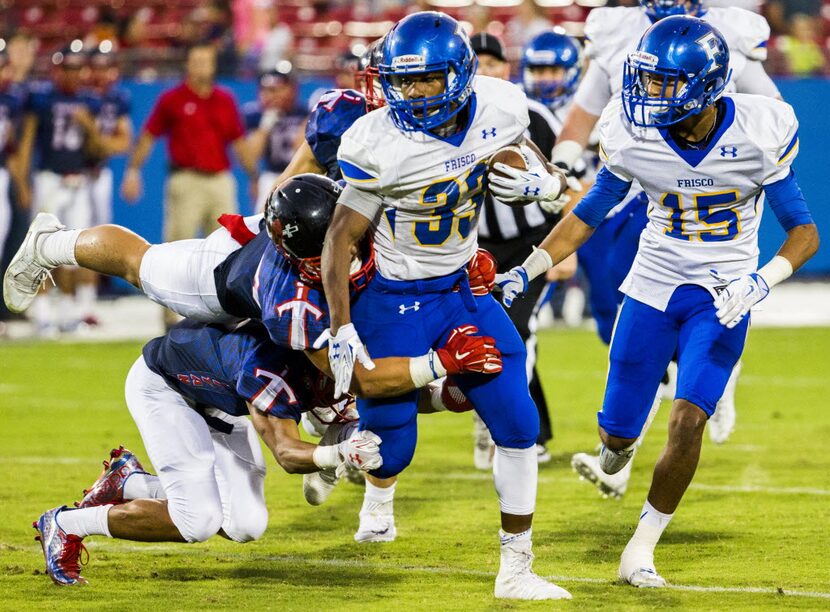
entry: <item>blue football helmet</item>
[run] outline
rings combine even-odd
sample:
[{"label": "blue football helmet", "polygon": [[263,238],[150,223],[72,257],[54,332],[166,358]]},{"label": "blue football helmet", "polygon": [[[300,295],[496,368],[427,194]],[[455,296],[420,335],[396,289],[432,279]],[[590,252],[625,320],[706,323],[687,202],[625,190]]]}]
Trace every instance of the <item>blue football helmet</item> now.
[{"label": "blue football helmet", "polygon": [[[673,16],[658,21],[645,32],[636,51],[630,54],[624,67],[622,99],[626,117],[635,125],[642,127],[664,127],[675,124],[713,104],[724,90],[730,78],[728,46],[721,33],[709,23],[691,16]],[[655,93],[656,86],[660,86],[659,94]]]},{"label": "blue football helmet", "polygon": [[[530,40],[523,51],[521,66],[521,77],[527,95],[552,109],[560,108],[570,101],[575,92],[582,73],[582,63],[581,47],[577,41],[563,32],[549,31],[538,35]],[[532,67],[562,67],[565,71],[563,78],[554,80],[544,80],[534,77]]]},{"label": "blue football helmet", "polygon": [[639,2],[653,22],[657,21],[666,17],[677,15],[683,15],[702,16],[705,10],[702,6],[701,0],[640,0]]},{"label": "blue football helmet", "polygon": [[[442,125],[460,112],[469,102],[472,92],[472,80],[476,70],[477,61],[467,34],[461,25],[453,18],[440,12],[428,11],[411,14],[399,21],[386,36],[381,63],[378,67],[382,87],[393,121],[398,128],[404,131],[430,131]],[[403,87],[406,75],[420,75],[428,73],[443,73],[445,86],[443,93],[428,97],[407,99],[404,94]]]}]

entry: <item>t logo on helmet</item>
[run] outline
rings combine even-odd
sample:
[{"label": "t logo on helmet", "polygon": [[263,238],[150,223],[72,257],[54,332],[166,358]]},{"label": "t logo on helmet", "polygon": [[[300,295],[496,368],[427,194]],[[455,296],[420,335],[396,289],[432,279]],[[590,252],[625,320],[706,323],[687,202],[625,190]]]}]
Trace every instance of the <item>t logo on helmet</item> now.
[{"label": "t logo on helmet", "polygon": [[706,54],[709,60],[707,74],[712,72],[720,68],[720,64],[717,61],[717,57],[720,51],[719,41],[715,33],[709,32],[696,41],[701,47]]}]

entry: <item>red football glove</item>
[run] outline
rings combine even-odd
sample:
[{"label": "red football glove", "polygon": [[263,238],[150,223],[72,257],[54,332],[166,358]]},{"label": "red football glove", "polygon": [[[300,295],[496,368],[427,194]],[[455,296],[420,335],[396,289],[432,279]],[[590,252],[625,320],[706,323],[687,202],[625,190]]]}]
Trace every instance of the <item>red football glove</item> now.
[{"label": "red football glove", "polygon": [[471,290],[474,296],[483,296],[490,293],[495,283],[495,278],[497,271],[497,265],[494,257],[489,251],[479,248],[468,264],[468,273]]},{"label": "red football glove", "polygon": [[492,337],[472,335],[478,332],[478,328],[472,325],[465,325],[453,329],[445,345],[436,351],[439,359],[449,375],[471,372],[493,374],[501,372],[502,368],[501,354],[495,346],[495,341]]},{"label": "red football glove", "polygon": [[473,405],[454,382],[449,378],[445,378],[441,388],[441,401],[448,411],[459,413],[470,411],[474,409]]}]

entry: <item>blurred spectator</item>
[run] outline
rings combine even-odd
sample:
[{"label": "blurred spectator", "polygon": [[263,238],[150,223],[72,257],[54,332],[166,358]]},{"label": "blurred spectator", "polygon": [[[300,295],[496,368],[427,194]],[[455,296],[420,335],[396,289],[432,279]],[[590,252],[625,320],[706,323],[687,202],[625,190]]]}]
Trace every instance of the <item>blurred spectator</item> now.
[{"label": "blurred spectator", "polygon": [[212,44],[217,51],[217,71],[220,76],[234,76],[237,68],[237,54],[236,45],[234,40],[233,17],[230,7],[225,0],[213,0],[206,8],[206,27],[203,40]]},{"label": "blurred spectator", "polygon": [[732,7],[739,7],[753,12],[760,13],[763,5],[763,0],[706,0],[706,7],[721,7],[725,8]]},{"label": "blurred spectator", "polygon": [[507,22],[506,32],[506,36],[512,46],[523,46],[531,39],[542,32],[548,30],[553,27],[553,23],[546,17],[544,9],[536,4],[533,0],[525,0],[517,7],[517,14]]},{"label": "blurred spectator", "polygon": [[[230,161],[227,150],[230,145],[248,174],[253,178],[256,164],[243,138],[244,130],[237,104],[230,92],[215,85],[216,65],[216,51],[212,45],[202,44],[189,49],[186,60],[185,79],[181,84],[163,93],[157,102],[131,154],[121,188],[123,198],[135,202],[142,192],[141,169],[157,137],[167,136],[170,171],[166,188],[164,240],[171,241],[193,238],[200,233],[206,236],[216,227],[216,220],[221,214],[237,212],[237,193],[235,180],[230,172]],[[166,314],[165,323],[173,323],[173,317]]]},{"label": "blurred spectator", "polygon": [[144,7],[130,14],[121,24],[119,36],[119,48],[124,49],[136,49],[146,46],[148,37],[147,32],[147,26],[152,14],[152,10],[146,7]]},{"label": "blurred spectator", "polygon": [[263,159],[263,166],[256,185],[256,212],[264,211],[265,201],[275,181],[288,165],[296,149],[302,144],[304,137],[303,127],[307,117],[307,111],[298,104],[297,96],[298,92],[297,83],[291,75],[274,71],[261,75],[259,82],[258,101],[246,104],[243,110],[246,127],[248,131],[247,142],[251,155],[256,159]]},{"label": "blurred spectator", "polygon": [[464,9],[463,19],[471,23],[472,28],[472,32],[487,32],[492,22],[492,11],[490,7],[475,3]]},{"label": "blurred spectator", "polygon": [[84,38],[84,47],[96,47],[103,41],[107,40],[117,42],[119,37],[119,21],[115,10],[109,6],[103,6],[100,10],[98,19]]},{"label": "blurred spectator", "polygon": [[8,41],[6,51],[8,58],[8,63],[11,74],[11,78],[14,83],[22,83],[27,80],[34,64],[35,60],[38,43],[33,37],[26,33],[18,32],[13,35]]},{"label": "blurred spectator", "polygon": [[334,87],[338,89],[351,89],[355,88],[355,79],[354,74],[358,67],[359,57],[351,51],[346,51],[338,56],[335,61],[335,72],[334,77],[335,83]]},{"label": "blurred spectator", "polygon": [[819,75],[823,73],[826,65],[826,60],[820,42],[820,22],[817,18],[803,14],[797,12],[790,20],[790,34],[779,38],[777,44],[778,49],[784,54],[787,62],[788,72],[796,76],[803,77],[813,75]]},{"label": "blurred spectator", "polygon": [[271,9],[270,16],[270,28],[263,42],[259,63],[259,68],[261,72],[267,72],[275,69],[281,61],[291,58],[293,47],[293,35],[289,26],[280,21],[279,12],[276,2]]},{"label": "blurred spectator", "polygon": [[767,3],[766,14],[772,30],[773,34],[789,34],[791,21],[796,14],[801,14],[813,17],[818,18],[822,5],[822,0],[769,0]]}]

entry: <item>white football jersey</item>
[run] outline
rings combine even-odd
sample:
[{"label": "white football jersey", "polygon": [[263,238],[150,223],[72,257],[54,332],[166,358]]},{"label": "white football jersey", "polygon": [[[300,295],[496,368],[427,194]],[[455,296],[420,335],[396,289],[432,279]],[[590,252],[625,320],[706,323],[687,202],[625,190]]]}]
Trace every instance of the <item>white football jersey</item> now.
[{"label": "white football jersey", "polygon": [[621,101],[612,102],[605,110],[599,122],[601,154],[607,169],[624,181],[638,180],[649,198],[648,223],[640,238],[638,253],[630,271],[620,288],[625,294],[660,310],[665,309],[675,288],[683,283],[704,286],[715,295],[715,287],[720,284],[709,271],[729,280],[756,271],[758,255],[757,234],[763,210],[764,198],[763,186],[786,178],[798,150],[798,125],[792,106],[778,100],[747,94],[732,94],[721,98],[726,111],[707,149],[685,151],[672,139],[667,130],[635,127],[625,118]]},{"label": "white football jersey", "polygon": [[[635,51],[643,34],[653,24],[641,7],[605,7],[592,10],[585,23],[586,53],[592,62],[596,62],[608,77],[612,98],[620,93],[623,83],[623,66],[629,54]],[[701,18],[710,23],[723,34],[730,52],[731,81],[726,92],[733,91],[736,83],[748,60],[764,61],[767,55],[767,42],[771,31],[765,17],[737,7],[724,8],[709,8]]]},{"label": "white football jersey", "polygon": [[474,97],[471,102],[471,116],[466,130],[446,139],[440,139],[419,131],[403,132],[394,125],[388,107],[376,110],[358,119],[343,135],[337,155],[344,178],[353,187],[380,195],[383,200],[382,210],[373,222],[377,268],[384,277],[396,280],[412,280],[447,275],[461,268],[472,258],[477,248],[477,221],[484,197],[485,174],[488,158],[501,147],[521,141],[529,122],[526,96],[519,87],[503,80],[478,75],[473,82]]}]

